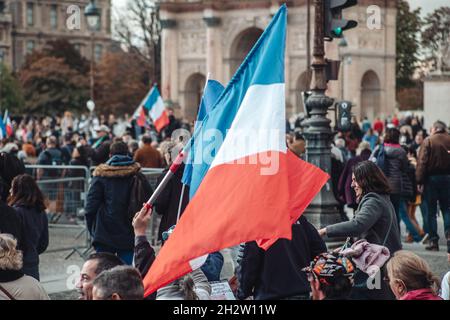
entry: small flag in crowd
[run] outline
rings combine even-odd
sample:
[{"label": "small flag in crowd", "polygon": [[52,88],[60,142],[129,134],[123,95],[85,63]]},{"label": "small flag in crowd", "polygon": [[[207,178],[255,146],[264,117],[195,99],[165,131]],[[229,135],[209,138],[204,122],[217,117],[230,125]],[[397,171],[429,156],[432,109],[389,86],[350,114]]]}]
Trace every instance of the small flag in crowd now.
[{"label": "small flag in crowd", "polygon": [[7,133],[6,126],[4,122],[4,117],[3,119],[0,112],[0,139],[3,139],[7,137]]},{"label": "small flag in crowd", "polygon": [[3,122],[5,126],[7,136],[10,137],[13,135],[13,128],[11,120],[9,116],[9,113],[7,109],[6,111],[3,120]]},{"label": "small flag in crowd", "polygon": [[[206,84],[202,98],[200,104],[194,131],[195,132],[199,129],[199,125],[210,111],[211,111],[217,100],[220,96],[224,89],[223,85],[219,82],[215,80],[208,80]],[[185,166],[182,181],[183,184],[190,185],[192,177],[192,173],[194,164],[194,158],[195,152],[203,152],[202,148],[195,145],[197,143],[194,137],[189,142],[191,145],[189,150],[188,159]],[[195,193],[190,191],[190,200]],[[201,163],[196,165],[202,165]]]},{"label": "small flag in crowd", "polygon": [[169,124],[169,119],[167,113],[165,109],[163,100],[155,84],[150,91],[140,104],[134,113],[133,118],[136,119],[138,125],[142,127],[145,126],[147,112],[154,125],[157,131],[160,132],[163,128]]},{"label": "small flag in crowd", "polygon": [[[194,167],[191,187],[196,191],[170,237],[162,247],[144,280],[145,297],[164,286],[197,268],[204,262],[206,254],[249,241],[260,240],[262,245],[280,238],[292,239],[292,219],[299,216],[330,177],[318,168],[301,160],[287,150],[285,138],[285,96],[284,63],[287,14],[285,5],[283,5],[248,55],[215,104],[203,120],[198,137],[202,138],[202,134],[210,130],[220,131],[224,138],[218,144],[212,163],[203,165],[198,168]],[[267,157],[276,162],[276,168],[268,167],[268,162],[260,159]],[[253,143],[247,145],[235,143],[243,138],[250,138]],[[260,160],[252,163],[255,158]]]}]

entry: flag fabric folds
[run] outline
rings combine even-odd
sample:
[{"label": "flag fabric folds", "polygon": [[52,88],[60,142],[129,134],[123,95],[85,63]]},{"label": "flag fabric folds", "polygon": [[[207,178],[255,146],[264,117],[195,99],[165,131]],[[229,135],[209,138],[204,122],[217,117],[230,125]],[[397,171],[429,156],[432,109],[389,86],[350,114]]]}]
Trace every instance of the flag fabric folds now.
[{"label": "flag fabric folds", "polygon": [[[206,116],[211,110],[217,100],[220,96],[224,89],[223,85],[219,82],[211,79],[207,81],[200,104],[196,122],[194,129],[195,133],[201,125],[203,120]],[[194,137],[189,141],[190,145],[188,157],[186,162],[182,179],[182,184],[190,185],[192,177],[192,172],[195,160],[195,151],[197,146],[201,152],[203,151],[201,147],[195,145],[195,141]],[[193,193],[190,191],[190,200],[193,196]]]},{"label": "flag fabric folds", "polygon": [[191,186],[195,193],[170,237],[162,247],[144,280],[145,296],[199,267],[207,254],[245,242],[259,240],[262,247],[266,248],[277,238],[292,239],[291,225],[294,218],[298,218],[329,178],[327,174],[316,167],[301,160],[287,150],[285,136],[285,95],[284,64],[287,10],[284,4],[274,17],[203,121],[194,134],[196,142],[202,142],[203,146],[195,151],[195,156],[205,152],[210,161],[203,161],[202,165],[193,167]]},{"label": "flag fabric folds", "polygon": [[3,139],[7,137],[7,132],[6,127],[4,122],[4,118],[1,116],[1,112],[0,114],[0,139]]},{"label": "flag fabric folds", "polygon": [[169,124],[169,119],[166,111],[165,110],[164,103],[158,89],[155,84],[140,104],[136,110],[133,116],[139,126],[145,126],[146,116],[147,112],[152,121],[157,131],[160,132],[163,128]]},{"label": "flag fabric folds", "polygon": [[10,137],[13,135],[13,128],[11,120],[9,116],[9,113],[7,109],[6,111],[3,119],[4,127],[5,125],[6,134],[9,138]]}]

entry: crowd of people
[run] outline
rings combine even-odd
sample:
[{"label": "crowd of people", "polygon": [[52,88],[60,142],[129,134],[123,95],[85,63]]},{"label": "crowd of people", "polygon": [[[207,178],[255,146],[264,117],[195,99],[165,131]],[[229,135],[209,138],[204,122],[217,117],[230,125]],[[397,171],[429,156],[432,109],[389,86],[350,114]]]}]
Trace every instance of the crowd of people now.
[{"label": "crowd of people", "polygon": [[[342,222],[325,226],[318,230],[303,215],[292,227],[292,240],[279,239],[266,252],[253,241],[231,249],[235,276],[226,279],[236,299],[306,299],[375,299],[430,300],[449,299],[449,273],[441,282],[431,271],[427,262],[417,255],[403,249],[400,224],[404,222],[407,232],[403,242],[422,242],[428,250],[438,251],[437,213],[439,208],[443,216],[449,263],[450,259],[450,137],[445,123],[439,121],[434,123],[429,133],[423,127],[421,119],[412,116],[399,119],[395,116],[386,122],[377,119],[372,124],[366,117],[360,126],[354,117],[349,131],[337,131],[331,148],[332,168],[331,174],[333,189]],[[163,247],[189,200],[189,189],[181,184],[183,164],[151,208],[143,207],[143,203],[152,195],[153,189],[142,173],[142,168],[164,168],[159,183],[173,160],[173,156],[182,146],[182,141],[171,139],[172,132],[180,128],[190,130],[190,126],[175,118],[170,111],[170,125],[159,134],[150,126],[141,129],[131,118],[120,119],[86,116],[76,119],[68,112],[61,118],[24,118],[14,123],[14,135],[3,141],[0,150],[0,300],[31,299],[45,300],[49,298],[39,281],[39,255],[45,251],[49,243],[48,223],[53,222],[58,210],[52,203],[59,196],[38,181],[51,175],[50,171],[44,168],[33,177],[26,173],[25,163],[51,166],[68,165],[94,167],[84,209],[84,216],[95,253],[91,254],[83,264],[77,287],[82,300],[144,300],[143,279],[156,259],[156,251],[146,237],[151,216],[155,212],[162,217],[157,237]],[[171,300],[211,300],[211,282],[220,280],[225,258],[223,251],[210,253],[203,266],[167,285],[144,299]],[[293,127],[287,126],[287,146],[298,156],[305,159],[307,146],[300,121],[296,121]],[[348,238],[344,246],[330,251],[325,242],[326,238]],[[422,224],[418,223],[415,215],[417,206],[421,208]],[[375,289],[370,285],[376,277],[384,279]],[[354,211],[353,218],[348,216],[349,209]],[[63,174],[75,175],[70,169]]]}]

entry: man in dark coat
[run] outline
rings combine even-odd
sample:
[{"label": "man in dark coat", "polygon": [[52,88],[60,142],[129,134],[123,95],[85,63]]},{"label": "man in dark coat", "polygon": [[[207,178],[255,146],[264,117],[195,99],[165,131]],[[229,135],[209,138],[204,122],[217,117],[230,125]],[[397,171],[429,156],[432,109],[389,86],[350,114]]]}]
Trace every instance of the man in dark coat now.
[{"label": "man in dark coat", "polygon": [[244,299],[252,295],[255,300],[284,299],[309,299],[311,289],[306,275],[301,269],[309,266],[310,262],[319,254],[327,251],[325,243],[319,235],[316,229],[302,216],[292,227],[292,240],[282,239],[277,240],[266,252],[253,241],[245,244],[242,254],[242,258],[237,269],[237,276],[239,284],[237,295],[238,299]]},{"label": "man in dark coat", "polygon": [[92,145],[92,153],[91,158],[94,166],[97,166],[107,161],[109,157],[111,143],[109,133],[110,135],[110,129],[106,125],[102,125],[96,130],[98,137],[97,141]]},{"label": "man in dark coat", "polygon": [[152,190],[147,180],[144,179],[139,190],[133,190],[133,185],[135,181],[135,176],[139,175],[140,167],[128,154],[128,148],[126,144],[122,142],[117,142],[111,145],[110,158],[106,163],[98,166],[95,171],[87,197],[87,202],[85,210],[87,227],[93,237],[93,244],[97,252],[109,252],[117,255],[126,263],[131,264],[132,262],[134,243],[134,237],[129,205],[132,198],[134,198],[133,192],[144,192],[140,205],[151,196]]}]

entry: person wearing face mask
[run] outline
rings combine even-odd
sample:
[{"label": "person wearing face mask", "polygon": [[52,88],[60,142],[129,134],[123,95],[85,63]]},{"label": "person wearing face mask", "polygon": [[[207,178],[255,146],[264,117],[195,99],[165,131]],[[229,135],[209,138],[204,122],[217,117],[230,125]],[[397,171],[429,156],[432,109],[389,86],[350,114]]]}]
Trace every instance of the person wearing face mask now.
[{"label": "person wearing face mask", "polygon": [[[331,225],[319,230],[319,234],[333,238],[346,237],[354,237],[360,239],[365,239],[370,243],[381,245],[387,247],[392,255],[402,248],[398,226],[394,208],[389,198],[390,188],[386,177],[376,164],[370,161],[364,161],[355,165],[353,169],[352,182],[351,186],[355,191],[358,207],[352,220]],[[367,286],[368,274],[358,270],[355,275],[355,286],[352,291],[352,299],[393,299],[392,294],[386,284],[381,283],[381,288],[378,290],[369,289]]]}]

